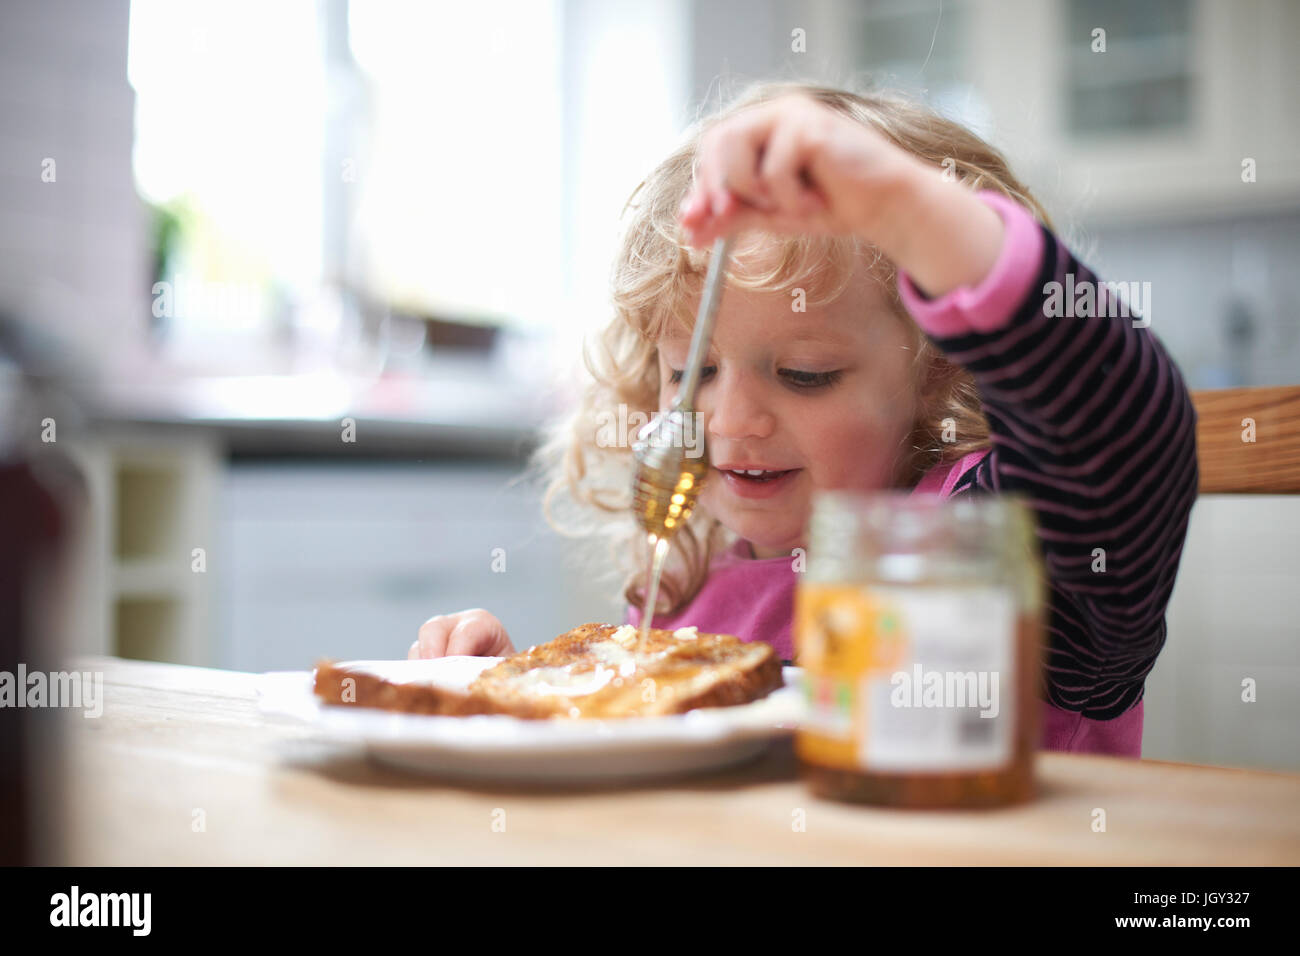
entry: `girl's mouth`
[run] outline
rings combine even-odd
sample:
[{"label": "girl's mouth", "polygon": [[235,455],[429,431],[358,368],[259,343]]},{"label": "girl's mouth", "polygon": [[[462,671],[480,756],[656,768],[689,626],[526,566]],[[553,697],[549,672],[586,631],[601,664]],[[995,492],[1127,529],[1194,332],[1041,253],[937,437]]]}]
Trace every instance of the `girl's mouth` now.
[{"label": "girl's mouth", "polygon": [[749,498],[765,498],[774,496],[784,490],[801,469],[770,471],[748,470],[744,471],[714,468],[721,476],[726,487],[739,496]]}]

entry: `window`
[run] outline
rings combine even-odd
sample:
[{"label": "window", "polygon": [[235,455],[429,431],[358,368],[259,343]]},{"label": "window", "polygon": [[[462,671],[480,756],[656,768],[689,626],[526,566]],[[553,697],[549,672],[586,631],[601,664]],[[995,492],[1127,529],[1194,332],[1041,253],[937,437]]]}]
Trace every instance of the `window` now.
[{"label": "window", "polygon": [[156,209],[160,277],[175,295],[154,324],[171,353],[205,370],[302,371],[297,355],[310,351],[326,364],[343,337],[363,335],[372,309],[570,337],[608,317],[608,281],[623,201],[676,141],[685,122],[689,35],[685,4],[617,5],[541,0],[491,0],[470,4],[383,1],[278,3],[133,1],[128,72],[137,97],[135,165],[138,190]]},{"label": "window", "polygon": [[134,0],[131,7],[128,77],[136,92],[135,174],[138,191],[155,209],[159,277],[167,286],[154,288],[154,326],[183,351],[199,355],[212,347],[244,348],[247,337],[264,334],[280,302],[308,294],[321,280],[321,147],[325,86],[317,36],[316,5],[308,3],[173,3],[166,0]]},{"label": "window", "polygon": [[1082,138],[1100,134],[1182,130],[1189,125],[1193,90],[1191,35],[1191,9],[1188,0],[1145,0],[1139,4],[1122,0],[1070,0],[1066,22],[1068,128],[1071,133]]}]

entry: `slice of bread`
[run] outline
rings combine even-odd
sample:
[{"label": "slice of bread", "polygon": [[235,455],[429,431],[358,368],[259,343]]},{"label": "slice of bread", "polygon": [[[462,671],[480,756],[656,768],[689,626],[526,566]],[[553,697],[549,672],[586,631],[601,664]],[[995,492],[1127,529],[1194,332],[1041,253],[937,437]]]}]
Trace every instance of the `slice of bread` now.
[{"label": "slice of bread", "polygon": [[635,627],[589,623],[485,669],[464,693],[423,683],[397,683],[374,674],[324,661],[316,668],[315,693],[326,704],[346,704],[423,714],[458,716],[504,714],[527,719],[566,718],[611,718],[675,714],[699,708],[737,705],[760,699],[783,685],[782,666],[772,647],[762,643],[744,643],[732,635],[697,633],[694,628],[650,631],[643,649]]}]

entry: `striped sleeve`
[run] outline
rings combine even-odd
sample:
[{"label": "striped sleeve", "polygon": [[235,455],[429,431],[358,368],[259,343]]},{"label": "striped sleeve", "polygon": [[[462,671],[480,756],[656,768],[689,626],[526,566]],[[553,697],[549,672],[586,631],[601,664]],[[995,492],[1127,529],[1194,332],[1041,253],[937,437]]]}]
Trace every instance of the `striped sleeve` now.
[{"label": "striped sleeve", "polygon": [[[1015,213],[999,209],[1011,234],[1015,215],[1032,224],[1037,255],[1030,260],[1023,294],[995,320],[959,325],[948,302],[925,303],[901,276],[908,307],[948,356],[974,373],[991,433],[991,452],[959,481],[953,493],[1018,491],[1035,508],[1050,586],[1049,641],[1046,658],[1048,702],[1100,721],[1118,717],[1142,699],[1144,681],[1166,639],[1165,617],[1198,484],[1195,437],[1196,414],[1179,371],[1144,318],[1137,315],[1138,297],[1117,298],[1117,286],[1104,284],[1049,231],[1017,205]],[[947,324],[929,321],[947,307]],[[1149,310],[1149,294],[1139,307]]]}]

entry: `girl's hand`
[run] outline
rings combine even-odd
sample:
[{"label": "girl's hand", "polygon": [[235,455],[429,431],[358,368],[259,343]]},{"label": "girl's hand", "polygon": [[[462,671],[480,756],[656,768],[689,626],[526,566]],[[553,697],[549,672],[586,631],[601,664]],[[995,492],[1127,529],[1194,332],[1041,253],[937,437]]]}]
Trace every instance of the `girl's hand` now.
[{"label": "girl's hand", "polygon": [[439,615],[431,618],[420,627],[417,639],[409,650],[408,659],[435,658],[456,655],[481,656],[512,656],[515,651],[504,626],[495,616],[480,607],[446,615]]},{"label": "girl's hand", "polygon": [[753,228],[778,235],[853,234],[874,244],[927,294],[937,297],[961,285],[975,285],[990,272],[1002,245],[1002,219],[965,187],[942,181],[940,170],[892,143],[875,130],[802,94],[791,94],[747,109],[715,125],[703,135],[697,153],[694,185],[679,209],[679,221],[693,246],[706,246],[718,237]]},{"label": "girl's hand", "polygon": [[916,175],[922,166],[916,159],[868,127],[805,96],[794,93],[748,109],[714,126],[703,135],[697,154],[694,186],[679,210],[679,220],[695,246],[705,246],[721,235],[754,228],[777,234],[857,234],[866,237],[879,230],[907,177]]}]

